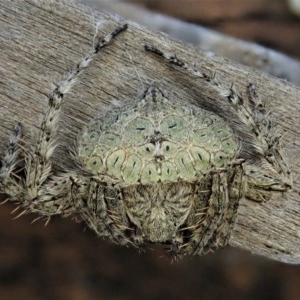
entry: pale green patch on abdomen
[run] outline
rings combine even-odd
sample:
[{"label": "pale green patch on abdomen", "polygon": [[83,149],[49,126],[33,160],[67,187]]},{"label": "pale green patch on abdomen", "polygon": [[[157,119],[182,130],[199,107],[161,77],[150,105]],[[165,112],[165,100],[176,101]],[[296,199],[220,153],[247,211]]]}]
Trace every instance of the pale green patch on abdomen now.
[{"label": "pale green patch on abdomen", "polygon": [[140,112],[134,107],[127,107],[124,112],[119,109],[110,112],[108,117],[103,117],[101,122],[97,119],[91,122],[84,132],[80,140],[79,155],[81,161],[85,168],[96,175],[106,174],[126,184],[149,184],[175,182],[182,180],[192,182],[201,177],[212,168],[225,166],[238,152],[238,145],[231,130],[221,117],[193,105],[188,109],[184,110],[178,105],[173,104],[171,108],[166,107],[161,111]]}]

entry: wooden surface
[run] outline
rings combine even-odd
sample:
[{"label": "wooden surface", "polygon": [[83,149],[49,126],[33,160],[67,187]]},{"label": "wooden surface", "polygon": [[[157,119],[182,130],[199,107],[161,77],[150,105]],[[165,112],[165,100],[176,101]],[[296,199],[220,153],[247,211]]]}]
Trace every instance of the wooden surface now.
[{"label": "wooden surface", "polygon": [[[98,0],[80,0],[83,2],[99,10],[102,10],[117,14],[127,19],[132,20],[154,31],[161,31],[177,39],[196,45],[200,49],[212,52],[220,56],[228,58],[238,63],[258,69],[264,72],[283,79],[300,86],[300,61],[288,56],[283,53],[294,53],[290,48],[288,44],[280,41],[282,35],[288,39],[293,36],[295,50],[299,49],[296,43],[298,39],[300,44],[300,34],[298,29],[300,25],[300,20],[299,18],[297,30],[290,29],[290,35],[285,32],[287,14],[282,16],[276,20],[276,31],[278,27],[278,34],[274,34],[274,30],[273,26],[266,26],[264,30],[266,34],[270,31],[270,36],[274,39],[278,39],[278,45],[274,44],[275,48],[267,48],[260,45],[269,44],[267,39],[261,39],[255,36],[255,32],[261,32],[254,26],[252,27],[253,31],[251,36],[249,31],[244,30],[244,26],[239,24],[246,18],[242,10],[238,10],[242,16],[231,19],[226,13],[227,8],[221,2],[224,0],[217,0],[213,6],[213,1],[205,1],[197,0],[197,3],[189,1],[189,5],[184,5],[184,9],[192,16],[195,12],[193,5],[197,5],[201,4],[201,10],[197,9],[198,17],[197,24],[186,21],[169,16],[170,14],[175,15],[174,10],[168,1],[151,2],[151,7],[155,10],[150,10],[123,0],[108,1]],[[242,39],[235,38],[234,31],[232,36],[226,35],[226,24],[225,19],[244,34],[237,35]],[[214,17],[213,12],[218,8],[217,1],[224,12],[223,20],[220,24]],[[209,28],[199,24],[206,24],[204,17],[201,13],[202,9],[212,12],[206,16],[212,22],[209,22]],[[259,25],[261,21],[257,16],[250,14],[251,22]],[[187,1],[185,0],[173,0],[178,13],[185,11],[180,9],[180,1]],[[239,6],[247,8],[249,3],[244,1],[239,1]],[[167,15],[156,12],[158,11],[165,11]],[[282,49],[282,54],[274,49]],[[273,14],[277,14],[277,10],[272,10]],[[260,6],[261,14],[264,6]],[[253,9],[259,3],[255,2]],[[252,38],[252,42],[246,41]],[[161,5],[156,8],[155,4]],[[296,24],[298,20],[293,20]],[[267,6],[264,10],[268,10]],[[186,15],[186,20],[189,20]]]},{"label": "wooden surface", "polygon": [[[155,81],[162,85],[170,96],[177,95],[184,101],[196,101],[200,104],[205,96],[215,100],[216,105],[224,105],[214,92],[209,90],[200,82],[196,82],[190,77],[162,64],[152,56],[144,52],[143,47],[144,43],[152,43],[172,52],[189,62],[194,63],[207,71],[216,72],[218,79],[228,83],[235,83],[235,87],[244,93],[246,87],[250,82],[255,84],[280,128],[285,134],[283,138],[283,145],[288,161],[292,164],[295,181],[292,193],[272,198],[268,203],[262,205],[246,200],[241,201],[237,222],[231,239],[230,244],[279,261],[300,264],[300,199],[299,176],[300,162],[298,157],[300,142],[299,124],[300,102],[300,92],[299,88],[246,67],[241,66],[218,57],[212,57],[182,42],[171,40],[165,35],[151,32],[130,22],[129,30],[98,56],[66,98],[59,137],[63,145],[55,156],[56,168],[68,163],[66,151],[68,144],[72,146],[80,128],[100,110],[116,99],[124,101],[141,93],[146,85]],[[36,131],[43,112],[47,105],[47,95],[54,86],[52,82],[58,81],[64,71],[72,67],[83,54],[90,48],[97,23],[101,22],[99,30],[106,34],[119,23],[125,22],[70,1],[11,1],[5,0],[0,2],[0,85],[1,89],[0,106],[0,153],[2,153],[10,130],[16,121],[21,121],[29,131]]]}]

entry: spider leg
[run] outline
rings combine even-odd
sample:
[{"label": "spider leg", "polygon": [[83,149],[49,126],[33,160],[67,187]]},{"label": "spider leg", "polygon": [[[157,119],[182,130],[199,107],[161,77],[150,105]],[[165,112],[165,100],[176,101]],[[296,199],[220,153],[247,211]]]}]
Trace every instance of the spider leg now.
[{"label": "spider leg", "polygon": [[87,54],[77,63],[75,67],[65,74],[60,82],[56,86],[56,87],[49,96],[48,109],[42,121],[36,145],[32,152],[32,156],[28,157],[26,185],[36,192],[37,192],[37,187],[41,185],[47,178],[51,171],[51,161],[50,159],[56,147],[56,137],[58,122],[64,95],[71,89],[77,78],[84,69],[88,67],[93,58],[99,51],[110,43],[116,36],[127,28],[127,24],[115,28],[115,30],[99,40]]},{"label": "spider leg", "polygon": [[125,210],[121,198],[121,190],[115,185],[110,187],[107,183],[98,179],[78,177],[74,177],[72,180],[72,185],[71,189],[73,205],[84,222],[100,236],[104,237],[108,237],[115,242],[122,245],[130,243],[129,236],[129,225],[125,214]]},{"label": "spider leg", "polygon": [[[254,133],[257,137],[258,145],[262,148],[261,151],[262,153],[268,149],[268,144],[266,136],[269,123],[265,119],[262,127],[260,122],[262,117],[263,117],[262,110],[256,108],[253,110],[248,106],[246,106],[243,99],[233,87],[219,82],[214,77],[207,74],[196,68],[191,66],[180,59],[176,55],[172,55],[163,52],[157,48],[153,46],[145,45],[145,50],[153,53],[163,58],[167,62],[171,64],[181,68],[196,77],[204,80],[212,86],[220,95],[228,100],[228,102],[232,104],[235,109],[242,117],[242,122],[250,128]],[[249,98],[253,101],[257,98],[252,84],[250,89],[248,87]]]},{"label": "spider leg", "polygon": [[[212,176],[212,181],[211,194],[207,206],[206,211],[205,218],[201,219],[197,229],[194,231],[189,242],[190,250],[191,254],[205,254],[205,250],[216,247],[212,240],[215,232],[218,228],[222,222],[224,218],[224,211],[228,210],[229,203],[229,199],[227,183],[227,177],[225,172],[220,172],[216,171]],[[216,245],[219,246],[224,246],[222,245]]]},{"label": "spider leg", "polygon": [[290,170],[281,152],[280,140],[281,136],[275,133],[273,123],[267,119],[264,105],[256,92],[254,85],[250,84],[247,89],[249,102],[252,104],[252,117],[255,123],[257,140],[255,141],[256,145],[261,145],[262,153],[265,160],[260,166],[254,165],[249,165],[247,169],[248,185],[248,190],[247,197],[257,201],[267,200],[270,196],[270,191],[280,191],[284,192],[290,190],[292,187],[292,179]]},{"label": "spider leg", "polygon": [[[69,192],[72,184],[71,177],[75,177],[77,174],[72,172],[68,175],[64,174],[57,176],[53,176],[49,177],[51,170],[51,157],[56,147],[56,135],[59,117],[63,100],[63,96],[69,91],[79,75],[89,64],[93,58],[101,49],[109,44],[116,36],[127,28],[127,23],[117,28],[112,32],[99,40],[87,54],[78,62],[76,66],[64,75],[63,78],[49,96],[49,105],[41,124],[39,134],[35,146],[27,151],[23,151],[20,145],[21,133],[21,125],[17,124],[9,140],[9,145],[4,156],[1,160],[0,177],[0,187],[3,192],[7,194],[15,201],[23,206],[26,212],[32,211],[41,213],[43,215],[49,216],[53,214],[62,214],[66,215],[72,212],[70,205],[71,196]],[[25,179],[20,176],[16,176],[19,172],[17,164],[21,152],[25,159]]]},{"label": "spider leg", "polygon": [[21,148],[19,144],[22,136],[22,127],[20,123],[17,123],[14,128],[11,134],[9,139],[9,143],[5,153],[1,160],[0,177],[0,185],[1,191],[5,192],[13,197],[17,195],[21,192],[21,188],[18,189],[18,185],[14,176],[13,172],[17,165],[20,158]]},{"label": "spider leg", "polygon": [[20,171],[17,166],[21,159],[20,155],[27,155],[20,144],[22,137],[22,125],[19,123],[15,125],[9,139],[9,144],[6,150],[6,152],[1,161],[0,176],[0,186],[2,191],[10,196],[12,200],[21,203],[26,212],[39,212],[47,216],[60,213],[64,210],[65,214],[68,210],[67,205],[68,194],[67,184],[68,178],[62,175],[54,178],[46,185],[42,186],[37,192],[37,197],[33,198],[25,187],[21,175],[15,174],[14,171]]},{"label": "spider leg", "polygon": [[[253,85],[251,83],[248,87],[248,99],[251,106],[247,105],[239,93],[231,86],[218,82],[215,78],[196,68],[189,65],[177,57],[164,52],[153,46],[145,45],[145,50],[153,53],[161,57],[167,62],[186,71],[196,77],[205,81],[233,106],[240,117],[240,120],[250,129],[251,133],[252,144],[255,148],[255,151],[263,158],[265,165],[259,166],[249,167],[247,175],[250,177],[250,190],[257,188],[265,190],[284,191],[290,190],[292,186],[292,180],[290,170],[283,157],[280,150],[280,137],[274,133],[272,123],[266,118],[264,107],[259,98]],[[259,174],[257,179],[257,174]]]},{"label": "spider leg", "polygon": [[37,194],[35,198],[29,197],[26,191],[24,194],[23,205],[26,211],[31,212],[36,212],[42,215],[51,217],[50,216],[59,214],[67,216],[75,212],[74,208],[72,207],[71,196],[71,187],[72,183],[70,175],[73,175],[68,173],[69,174],[62,174],[58,176],[52,176],[50,180],[45,184],[39,187]]},{"label": "spider leg", "polygon": [[[233,168],[220,171],[216,169],[211,172],[206,179],[207,183],[198,184],[200,188],[199,193],[199,208],[196,207],[193,219],[189,221],[193,226],[192,234],[185,243],[184,243],[175,247],[172,252],[180,254],[199,255],[207,254],[208,249],[216,249],[227,245],[236,219],[239,201],[243,196],[245,188],[243,178],[244,173],[242,165],[235,165],[231,167]],[[211,180],[211,188],[207,188],[212,190],[207,203],[203,209],[202,201],[203,201],[202,190],[207,184]]]},{"label": "spider leg", "polygon": [[216,249],[228,244],[231,235],[230,234],[232,231],[236,220],[238,209],[240,199],[245,198],[245,183],[246,185],[243,167],[241,165],[236,167],[230,171],[227,177],[227,183],[229,195],[229,201],[228,205],[223,214],[222,218],[222,222],[219,223],[217,228],[212,239]]}]

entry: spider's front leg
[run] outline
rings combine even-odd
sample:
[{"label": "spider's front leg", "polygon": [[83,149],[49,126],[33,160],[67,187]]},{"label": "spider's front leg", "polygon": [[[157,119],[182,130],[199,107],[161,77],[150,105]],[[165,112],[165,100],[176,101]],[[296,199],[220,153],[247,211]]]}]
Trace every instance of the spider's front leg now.
[{"label": "spider's front leg", "polygon": [[38,139],[36,145],[31,154],[27,159],[27,164],[26,168],[27,172],[26,182],[26,186],[32,195],[32,197],[36,197],[38,189],[48,177],[51,171],[51,161],[50,159],[57,145],[56,141],[58,122],[64,95],[71,89],[77,78],[84,69],[87,68],[90,62],[99,51],[110,43],[118,34],[127,29],[127,24],[117,27],[115,30],[99,40],[87,54],[77,63],[75,67],[65,74],[62,80],[58,83],[53,91],[49,96],[48,109],[43,119],[40,129]]},{"label": "spider's front leg", "polygon": [[122,192],[118,185],[110,184],[107,182],[112,182],[112,178],[101,178],[92,176],[90,177],[87,176],[83,177],[75,177],[71,178],[72,182],[71,192],[72,204],[80,218],[82,220],[93,230],[100,236],[109,238],[115,242],[122,245],[131,243],[130,238],[132,234],[122,199]]},{"label": "spider's front leg", "polygon": [[25,210],[21,214],[25,212],[38,212],[46,216],[50,216],[54,214],[68,214],[71,212],[71,208],[69,204],[70,194],[70,181],[68,176],[63,174],[53,177],[44,184],[37,188],[35,195],[31,193],[31,190],[26,185],[26,179],[22,178],[22,173],[24,176],[24,170],[20,170],[21,164],[31,156],[31,153],[26,150],[21,144],[22,140],[22,128],[21,124],[17,124],[11,134],[6,152],[1,161],[0,176],[0,188],[1,192],[6,193],[10,197],[9,199],[22,205]]},{"label": "spider's front leg", "polygon": [[[127,28],[127,24],[120,26],[94,44],[92,49],[77,63],[75,67],[65,74],[63,78],[49,96],[48,107],[41,124],[36,144],[30,148],[23,151],[20,146],[21,132],[21,126],[17,125],[13,133],[10,138],[9,146],[4,156],[1,160],[0,177],[0,185],[1,191],[9,195],[11,199],[16,201],[22,205],[27,211],[38,211],[42,214],[48,215],[69,211],[69,195],[67,191],[71,184],[70,177],[77,174],[55,176],[51,176],[52,163],[51,158],[57,145],[56,141],[58,122],[64,95],[70,90],[81,72],[87,67],[93,58],[99,51],[110,43],[116,36]],[[25,178],[18,178],[15,173],[19,173],[17,167],[21,153],[25,162]]]}]

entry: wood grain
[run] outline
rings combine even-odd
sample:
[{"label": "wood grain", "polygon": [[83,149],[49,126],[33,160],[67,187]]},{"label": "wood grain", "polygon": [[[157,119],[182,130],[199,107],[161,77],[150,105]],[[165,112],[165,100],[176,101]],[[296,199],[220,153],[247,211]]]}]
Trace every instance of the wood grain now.
[{"label": "wood grain", "polygon": [[[120,15],[125,18],[132,20],[154,31],[160,31],[166,33],[172,37],[195,45],[203,50],[210,51],[220,56],[225,57],[240,64],[252,67],[300,86],[300,61],[270,48],[264,47],[256,43],[246,41],[245,38],[250,40],[260,41],[259,38],[254,39],[251,35],[247,36],[246,22],[253,24],[252,31],[257,34],[273,32],[268,37],[274,39],[281,39],[285,41],[280,46],[284,50],[284,45],[288,45],[291,40],[290,47],[294,49],[300,49],[297,45],[300,21],[294,23],[297,30],[291,30],[291,26],[281,19],[272,22],[272,26],[265,23],[265,18],[258,20],[254,18],[243,23],[244,18],[239,18],[235,21],[229,17],[228,24],[223,21],[220,25],[216,20],[216,24],[210,23],[210,28],[164,15],[121,0],[110,1],[88,0],[81,0],[82,2],[98,9]],[[239,37],[245,40],[234,38],[234,31],[231,36],[221,33],[221,31],[226,32],[227,26],[233,26],[240,33]],[[198,5],[201,1],[201,9],[197,11],[201,14],[203,7],[212,5],[214,2],[197,0]],[[189,5],[185,5],[184,9],[189,8],[191,16],[195,12],[189,0]],[[248,2],[238,2],[242,6],[248,6]],[[168,5],[168,1],[159,1],[160,4]],[[219,3],[220,7],[227,9],[228,0],[225,7]],[[265,8],[270,13],[269,7]],[[199,22],[201,23],[201,17],[199,16]],[[260,28],[266,28],[263,32]],[[286,19],[284,13],[282,18]],[[261,41],[264,45],[264,38]],[[256,6],[251,1],[251,5]],[[213,19],[213,14],[209,16]],[[273,11],[274,15],[278,12]],[[224,0],[216,0],[220,2]],[[263,10],[263,6],[259,9]],[[293,47],[291,43],[295,43]],[[208,9],[213,11],[213,8]],[[214,28],[220,31],[213,30]]]},{"label": "wood grain", "polygon": [[[274,196],[268,203],[260,204],[245,200],[241,201],[237,222],[231,239],[230,244],[279,261],[296,264],[300,264],[300,215],[299,158],[300,134],[299,130],[300,96],[300,89],[288,83],[246,67],[218,57],[214,57],[187,44],[170,39],[167,35],[155,33],[129,21],[129,30],[100,53],[66,98],[58,137],[62,145],[55,155],[55,168],[59,169],[62,165],[69,164],[67,147],[73,145],[77,135],[84,124],[100,110],[106,108],[114,99],[124,101],[141,93],[147,84],[156,82],[165,88],[170,97],[180,97],[183,101],[194,101],[200,104],[209,100],[212,105],[225,105],[215,92],[210,90],[202,82],[196,81],[192,78],[163,64],[150,54],[144,52],[143,45],[149,43],[176,54],[187,62],[194,63],[208,72],[216,72],[218,79],[229,84],[234,83],[236,88],[244,93],[246,87],[250,82],[255,84],[281,130],[286,133],[283,138],[283,146],[288,160],[292,166],[295,180],[293,191],[287,194]],[[3,0],[0,4],[0,83],[1,90],[0,105],[0,153],[2,153],[9,133],[16,121],[21,121],[29,133],[37,131],[42,114],[47,105],[47,95],[54,86],[51,82],[57,82],[65,70],[71,68],[91,46],[96,24],[100,21],[99,32],[109,33],[116,25],[125,21],[71,1],[65,1]]]}]

